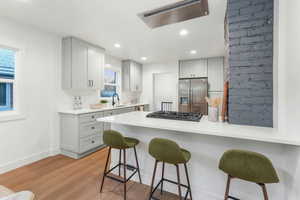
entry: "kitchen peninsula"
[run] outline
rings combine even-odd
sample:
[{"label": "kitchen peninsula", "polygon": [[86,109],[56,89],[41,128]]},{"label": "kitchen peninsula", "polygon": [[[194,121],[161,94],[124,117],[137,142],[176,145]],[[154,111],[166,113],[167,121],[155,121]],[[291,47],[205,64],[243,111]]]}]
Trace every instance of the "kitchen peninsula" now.
[{"label": "kitchen peninsula", "polygon": [[[288,188],[287,184],[292,182],[291,177],[297,164],[298,155],[297,146],[300,146],[300,140],[292,138],[286,138],[283,133],[279,133],[276,129],[259,127],[233,125],[225,123],[218,123],[208,122],[207,117],[203,117],[200,122],[195,122],[171,120],[148,118],[146,116],[149,112],[132,112],[129,113],[97,119],[98,121],[112,123],[112,129],[120,132],[126,136],[139,139],[141,143],[137,148],[139,157],[142,176],[144,183],[149,185],[153,171],[154,161],[152,157],[148,154],[148,145],[151,140],[156,137],[165,138],[175,141],[181,146],[191,152],[192,156],[189,169],[190,173],[192,189],[195,199],[221,199],[224,193],[226,178],[224,174],[218,170],[218,163],[221,156],[227,149],[244,149],[259,152],[268,156],[273,162],[282,181],[281,183],[269,186],[271,199],[285,199],[285,195]],[[245,184],[236,180],[232,185],[237,189],[233,190],[233,195],[241,193],[249,199],[260,199],[260,193],[255,186]],[[166,176],[170,178],[176,179],[175,167],[167,165]],[[112,166],[118,162],[118,153],[113,151],[112,158]],[[166,190],[176,193],[176,186],[166,185]],[[131,158],[130,163],[134,163],[133,157],[135,156],[131,155],[127,158]],[[295,161],[290,163],[291,158]],[[128,152],[129,155],[134,152]]]}]

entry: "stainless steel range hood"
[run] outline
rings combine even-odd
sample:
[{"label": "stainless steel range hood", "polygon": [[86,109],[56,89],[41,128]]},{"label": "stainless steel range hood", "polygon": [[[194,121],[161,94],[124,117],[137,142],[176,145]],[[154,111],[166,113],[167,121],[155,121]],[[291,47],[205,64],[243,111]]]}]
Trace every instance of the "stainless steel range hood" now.
[{"label": "stainless steel range hood", "polygon": [[205,16],[209,14],[208,1],[209,0],[185,0],[159,8],[149,11],[144,12],[138,15],[150,28],[154,28],[162,26],[180,22],[188,20],[199,17]]}]

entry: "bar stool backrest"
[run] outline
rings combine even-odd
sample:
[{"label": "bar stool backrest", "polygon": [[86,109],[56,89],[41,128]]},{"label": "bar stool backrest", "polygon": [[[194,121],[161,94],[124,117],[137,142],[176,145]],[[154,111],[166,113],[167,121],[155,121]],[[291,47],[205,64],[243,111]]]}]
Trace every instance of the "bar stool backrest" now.
[{"label": "bar stool backrest", "polygon": [[186,161],[182,152],[181,149],[178,144],[170,140],[166,139],[159,138],[156,138],[152,139],[149,145],[149,152],[156,160],[164,162],[171,164],[174,164],[185,163]]},{"label": "bar stool backrest", "polygon": [[276,183],[280,181],[275,170],[270,160],[265,156],[261,154],[254,152],[244,150],[240,150],[232,149],[234,150],[229,150],[225,152],[221,158],[219,165],[219,169],[220,169],[231,176],[255,183]]},{"label": "bar stool backrest", "polygon": [[122,149],[126,148],[126,143],[124,138],[121,133],[120,133],[116,131],[110,130],[106,130],[108,131],[104,131],[103,135],[103,139],[104,143],[105,144],[111,147],[111,148]]}]

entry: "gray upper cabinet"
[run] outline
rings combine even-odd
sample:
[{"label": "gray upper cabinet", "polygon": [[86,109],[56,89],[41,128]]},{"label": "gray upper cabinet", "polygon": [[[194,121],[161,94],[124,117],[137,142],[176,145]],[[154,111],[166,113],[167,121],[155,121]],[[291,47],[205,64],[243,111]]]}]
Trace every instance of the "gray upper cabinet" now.
[{"label": "gray upper cabinet", "polygon": [[224,58],[222,57],[217,57],[213,58],[209,58],[208,61],[208,79],[209,87],[208,87],[210,92],[219,92],[223,91],[224,79]]},{"label": "gray upper cabinet", "polygon": [[123,91],[136,92],[142,92],[142,64],[140,64],[134,61],[130,60],[127,60],[122,62],[122,87]]},{"label": "gray upper cabinet", "polygon": [[185,60],[179,61],[179,78],[192,78],[207,77],[207,59],[203,59]]},{"label": "gray upper cabinet", "polygon": [[62,85],[63,89],[83,90],[92,89],[100,89],[103,87],[104,61],[104,49],[93,45],[79,39],[73,37],[63,38],[63,68]]}]

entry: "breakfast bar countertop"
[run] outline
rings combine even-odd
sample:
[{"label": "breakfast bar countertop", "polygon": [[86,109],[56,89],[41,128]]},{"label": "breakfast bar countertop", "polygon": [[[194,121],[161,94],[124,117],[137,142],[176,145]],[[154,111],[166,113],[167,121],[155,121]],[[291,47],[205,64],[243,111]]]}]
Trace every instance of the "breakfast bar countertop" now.
[{"label": "breakfast bar countertop", "polygon": [[138,106],[141,106],[148,105],[148,103],[138,103],[136,104],[125,104],[118,106],[109,106],[98,109],[84,108],[76,110],[60,110],[59,113],[64,114],[70,114],[74,115],[85,114],[91,113],[104,111],[111,110],[127,108]]},{"label": "breakfast bar countertop", "polygon": [[200,122],[181,121],[152,118],[147,118],[146,115],[150,113],[148,112],[135,111],[137,112],[133,112],[107,117],[97,119],[97,121],[102,122],[107,122],[117,124],[149,128],[165,130],[180,132],[190,133],[203,135],[224,137],[257,141],[272,143],[291,145],[296,146],[300,146],[300,140],[295,138],[287,137],[283,134],[279,132],[274,128],[270,128],[250,126],[235,125],[227,123],[217,122],[209,122],[207,116],[203,116]]}]

